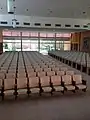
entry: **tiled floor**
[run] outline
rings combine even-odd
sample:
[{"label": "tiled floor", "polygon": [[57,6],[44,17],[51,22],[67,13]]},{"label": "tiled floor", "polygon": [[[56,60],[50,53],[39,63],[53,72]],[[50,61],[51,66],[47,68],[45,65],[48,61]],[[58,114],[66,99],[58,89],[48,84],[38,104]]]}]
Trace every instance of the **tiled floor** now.
[{"label": "tiled floor", "polygon": [[[34,97],[27,99],[28,98],[19,100],[16,101],[12,100],[1,102],[0,103],[0,120],[90,120],[90,76],[87,75],[83,73],[80,73],[83,75],[84,79],[86,79],[88,83],[88,91],[85,93],[79,92],[75,94],[73,93],[65,93],[65,95],[59,94],[61,95],[50,96],[50,95],[46,97]],[[69,69],[73,69],[73,70],[78,73],[80,72],[68,66]]]}]

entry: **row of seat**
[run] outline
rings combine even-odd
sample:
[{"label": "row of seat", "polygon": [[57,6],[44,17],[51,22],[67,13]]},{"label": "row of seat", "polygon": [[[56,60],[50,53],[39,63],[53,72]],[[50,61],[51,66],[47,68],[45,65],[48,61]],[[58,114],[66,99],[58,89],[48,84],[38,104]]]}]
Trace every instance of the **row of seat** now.
[{"label": "row of seat", "polygon": [[43,92],[48,92],[52,93],[54,91],[60,91],[64,93],[65,90],[70,90],[74,92],[76,91],[74,90],[80,89],[84,91],[86,91],[86,81],[82,80],[82,79],[81,75],[76,75],[70,76],[72,75],[56,76],[57,75],[53,76],[49,77],[51,76],[34,77],[30,77],[29,79],[24,78],[12,79],[5,79],[1,81],[0,82],[1,94],[4,98],[5,93],[7,96],[7,92],[10,91],[13,95],[13,92],[16,97],[20,92],[19,90],[24,89],[26,89],[25,93],[27,91],[28,94],[33,93],[39,93],[41,94]]},{"label": "row of seat", "polygon": [[74,71],[69,70],[65,71],[52,71],[44,72],[46,71],[37,72],[33,72],[35,71],[30,72],[27,74],[24,72],[18,73],[17,76],[15,72],[13,72],[5,74],[4,73],[0,73],[0,79],[5,79],[14,78],[18,78],[22,77],[20,78],[27,77],[34,77],[38,76],[36,77],[47,76],[60,75],[61,75],[61,76],[66,74],[67,75],[74,75],[75,74]]},{"label": "row of seat", "polygon": [[83,72],[87,72],[85,73],[90,74],[90,57],[88,53],[82,52],[68,51],[50,51],[48,54],[53,57],[63,62],[64,63],[65,63],[77,69],[82,71]]}]

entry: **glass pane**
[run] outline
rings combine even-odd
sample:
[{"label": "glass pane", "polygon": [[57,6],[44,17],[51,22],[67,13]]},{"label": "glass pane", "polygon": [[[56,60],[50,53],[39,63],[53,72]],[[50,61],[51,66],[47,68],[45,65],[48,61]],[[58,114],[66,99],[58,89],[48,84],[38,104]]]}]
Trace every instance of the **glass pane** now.
[{"label": "glass pane", "polygon": [[47,52],[55,49],[55,41],[54,40],[50,40],[40,39],[40,53],[47,54],[49,53]]}]

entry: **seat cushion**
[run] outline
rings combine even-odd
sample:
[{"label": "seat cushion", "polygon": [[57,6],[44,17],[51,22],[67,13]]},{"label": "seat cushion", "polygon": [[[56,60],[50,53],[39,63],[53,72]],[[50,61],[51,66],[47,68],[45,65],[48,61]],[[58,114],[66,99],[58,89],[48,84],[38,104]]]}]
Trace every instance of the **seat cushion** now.
[{"label": "seat cushion", "polygon": [[63,91],[64,89],[64,87],[60,86],[56,86],[54,87],[55,91]]},{"label": "seat cushion", "polygon": [[80,84],[82,85],[75,85],[80,89],[86,89],[86,85]]},{"label": "seat cushion", "polygon": [[68,88],[66,89],[69,90],[75,90],[75,86],[71,85],[69,85],[64,87]]},{"label": "seat cushion", "polygon": [[44,92],[51,92],[52,88],[50,87],[43,87],[42,90],[43,88]]},{"label": "seat cushion", "polygon": [[38,88],[32,88],[30,89],[31,93],[39,93],[40,89]]}]

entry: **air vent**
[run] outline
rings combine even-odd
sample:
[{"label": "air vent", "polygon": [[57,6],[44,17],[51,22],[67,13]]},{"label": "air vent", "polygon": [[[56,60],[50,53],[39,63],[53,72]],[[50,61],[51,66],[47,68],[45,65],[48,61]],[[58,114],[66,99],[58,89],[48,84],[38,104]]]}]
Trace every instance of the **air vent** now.
[{"label": "air vent", "polygon": [[16,22],[16,25],[19,25],[19,22]]},{"label": "air vent", "polygon": [[23,22],[25,23],[22,24],[26,25],[30,25],[30,23]]},{"label": "air vent", "polygon": [[55,27],[61,27],[61,24],[55,24]]},{"label": "air vent", "polygon": [[45,26],[51,26],[51,24],[45,24]]},{"label": "air vent", "polygon": [[87,25],[83,25],[84,28],[88,28],[88,26]]},{"label": "air vent", "polygon": [[74,25],[74,27],[80,27],[80,25]]},{"label": "air vent", "polygon": [[41,24],[40,23],[36,23],[33,25],[37,26],[41,26]]},{"label": "air vent", "polygon": [[3,21],[0,22],[2,24],[7,24],[9,22]]},{"label": "air vent", "polygon": [[67,24],[65,24],[65,27],[71,27],[71,25]]}]

